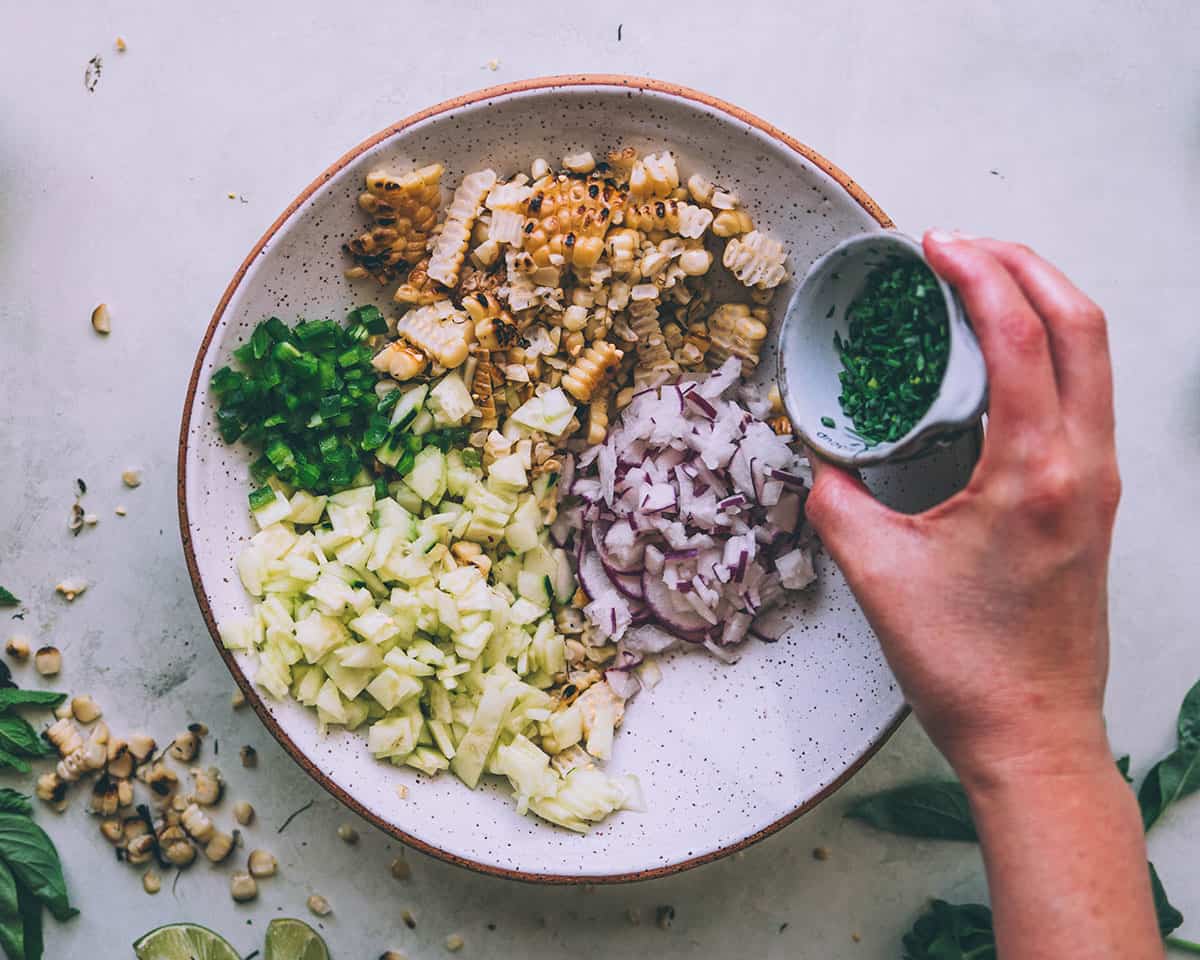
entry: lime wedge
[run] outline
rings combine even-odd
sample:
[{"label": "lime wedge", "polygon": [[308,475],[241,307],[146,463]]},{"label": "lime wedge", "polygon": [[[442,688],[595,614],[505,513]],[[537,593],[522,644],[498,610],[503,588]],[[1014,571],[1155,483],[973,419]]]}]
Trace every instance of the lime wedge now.
[{"label": "lime wedge", "polygon": [[279,918],[271,921],[267,929],[264,960],[329,960],[330,955],[323,940],[310,926],[300,920],[287,918]]},{"label": "lime wedge", "polygon": [[240,960],[240,956],[224,938],[212,931],[194,924],[180,923],[157,928],[146,934],[132,945],[138,960]]}]

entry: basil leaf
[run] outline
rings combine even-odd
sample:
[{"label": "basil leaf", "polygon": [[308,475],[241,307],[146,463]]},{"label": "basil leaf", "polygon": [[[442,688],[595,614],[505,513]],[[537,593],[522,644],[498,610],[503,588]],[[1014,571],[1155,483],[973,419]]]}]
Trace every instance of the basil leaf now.
[{"label": "basil leaf", "polygon": [[18,904],[22,917],[25,949],[24,960],[42,960],[44,950],[42,905],[24,885],[18,885]]},{"label": "basil leaf", "polygon": [[941,900],[934,900],[926,911],[915,922],[911,931],[903,937],[904,960],[996,960],[996,952],[991,911],[985,906],[977,904],[953,905]]},{"label": "basil leaf", "polygon": [[21,601],[8,590],[0,585],[0,606],[15,606],[19,605]]},{"label": "basil leaf", "polygon": [[1192,752],[1177,750],[1164,759],[1155,764],[1147,775],[1138,793],[1138,800],[1145,830],[1149,830],[1172,803],[1200,789],[1200,750]]},{"label": "basil leaf", "polygon": [[32,768],[27,760],[0,747],[0,770],[9,769],[13,769],[21,773],[26,774],[30,772]]},{"label": "basil leaf", "polygon": [[1165,938],[1183,923],[1183,915],[1170,903],[1153,863],[1149,863],[1149,873],[1157,921],[1161,935]]},{"label": "basil leaf", "polygon": [[1122,777],[1126,783],[1132,785],[1133,780],[1129,773],[1131,761],[1130,756],[1127,754],[1116,759],[1116,765]]},{"label": "basil leaf", "polygon": [[1200,680],[1189,691],[1182,703],[1177,724],[1178,744],[1180,749],[1200,752]]},{"label": "basil leaf", "polygon": [[48,745],[31,725],[22,717],[15,715],[0,716],[0,748],[35,758],[47,756],[52,752]]},{"label": "basil leaf", "polygon": [[69,919],[79,912],[70,905],[60,860],[54,844],[42,829],[28,817],[3,811],[0,815],[0,857],[11,869],[19,882],[29,888],[32,894],[48,907],[55,919],[61,922]]},{"label": "basil leaf", "polygon": [[66,694],[52,691],[16,689],[0,689],[0,712],[13,707],[28,706],[38,706],[50,708],[58,706],[66,698]]},{"label": "basil leaf", "polygon": [[32,815],[32,805],[29,797],[10,788],[0,788],[0,812],[8,812]]},{"label": "basil leaf", "polygon": [[12,872],[4,865],[0,863],[0,944],[9,960],[26,960],[24,937],[24,926],[20,911],[18,888]]},{"label": "basil leaf", "polygon": [[906,785],[861,799],[848,809],[845,816],[863,821],[878,829],[893,833],[917,837],[968,842],[977,842],[978,838],[964,789],[956,781],[927,781]]}]

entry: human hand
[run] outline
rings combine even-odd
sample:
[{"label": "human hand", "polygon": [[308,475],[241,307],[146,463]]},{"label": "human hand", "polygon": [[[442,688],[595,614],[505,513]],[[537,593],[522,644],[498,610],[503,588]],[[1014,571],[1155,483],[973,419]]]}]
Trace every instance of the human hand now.
[{"label": "human hand", "polygon": [[967,785],[1003,772],[1069,772],[1078,765],[1111,764],[1101,714],[1108,655],[1106,575],[1112,527],[1120,490],[1114,446],[1111,371],[1104,314],[1056,269],[1024,246],[931,231],[923,242],[928,261],[960,294],[982,346],[990,380],[989,424],[981,458],[966,489],[925,514],[901,515],[878,503],[854,475],[814,457],[815,482],[807,502],[807,516],[854,590],[917,717]]}]

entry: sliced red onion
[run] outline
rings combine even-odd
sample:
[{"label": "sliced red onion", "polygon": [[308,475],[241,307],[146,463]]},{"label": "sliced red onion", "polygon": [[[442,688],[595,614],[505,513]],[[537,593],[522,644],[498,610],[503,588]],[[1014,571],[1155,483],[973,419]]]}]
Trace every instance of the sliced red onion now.
[{"label": "sliced red onion", "polygon": [[717,409],[697,391],[691,391],[682,395],[687,402],[698,410],[702,416],[711,421],[716,419],[717,415]]},{"label": "sliced red onion", "polygon": [[806,489],[805,481],[798,475],[771,467],[767,472],[770,477],[787,485],[802,489]]},{"label": "sliced red onion", "polygon": [[684,610],[679,609],[672,599],[674,593],[660,578],[644,573],[642,585],[647,604],[655,616],[659,625],[671,632],[678,632],[693,637],[706,631],[710,624],[696,612],[690,609]]},{"label": "sliced red onion", "polygon": [[752,623],[752,617],[745,613],[738,612],[731,615],[726,621],[720,638],[718,642],[723,646],[727,647],[739,644],[744,640]]}]

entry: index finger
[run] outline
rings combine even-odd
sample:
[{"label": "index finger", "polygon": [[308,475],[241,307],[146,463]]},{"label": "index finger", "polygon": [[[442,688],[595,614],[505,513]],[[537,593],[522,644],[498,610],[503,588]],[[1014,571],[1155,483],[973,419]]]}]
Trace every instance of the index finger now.
[{"label": "index finger", "polygon": [[992,432],[1000,439],[1018,433],[1043,433],[1057,430],[1061,412],[1046,326],[1007,269],[993,254],[969,241],[937,230],[926,233],[923,247],[931,267],[956,289],[966,308],[982,350],[989,377],[989,414]]}]

